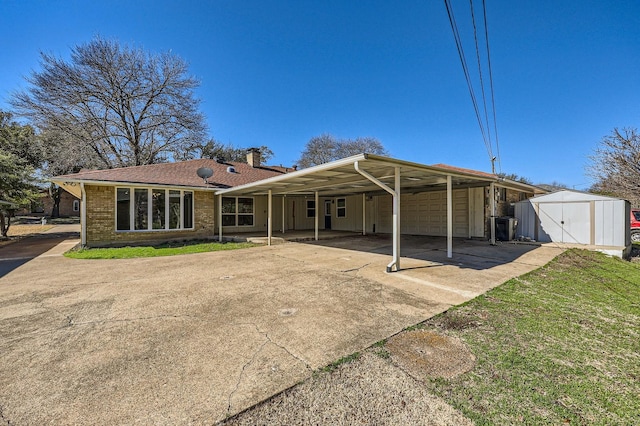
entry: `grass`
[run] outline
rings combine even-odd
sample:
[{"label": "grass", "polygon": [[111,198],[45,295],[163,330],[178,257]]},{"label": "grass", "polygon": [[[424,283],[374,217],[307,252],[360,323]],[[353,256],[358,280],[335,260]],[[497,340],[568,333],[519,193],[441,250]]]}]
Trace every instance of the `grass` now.
[{"label": "grass", "polygon": [[67,257],[77,259],[124,259],[146,257],[171,256],[176,255],[239,249],[257,246],[257,244],[246,242],[216,242],[188,241],[186,242],[172,242],[154,246],[138,246],[115,248],[88,248],[72,250],[64,254]]},{"label": "grass", "polygon": [[326,366],[319,369],[319,371],[325,373],[329,373],[337,369],[340,365],[352,362],[356,360],[361,356],[360,352],[355,352],[355,353],[348,355],[337,360]]},{"label": "grass", "polygon": [[488,293],[436,317],[422,325],[462,339],[476,356],[478,362],[472,371],[451,379],[435,379],[428,383],[429,388],[461,411],[478,425],[507,424],[530,424],[621,425],[640,424],[640,264],[628,262],[587,251],[570,250],[542,268],[510,281]]}]

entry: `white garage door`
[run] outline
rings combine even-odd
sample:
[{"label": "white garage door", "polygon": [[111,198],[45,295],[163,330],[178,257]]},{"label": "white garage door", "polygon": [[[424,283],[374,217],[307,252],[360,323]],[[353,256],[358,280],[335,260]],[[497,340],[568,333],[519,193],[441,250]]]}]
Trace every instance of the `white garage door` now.
[{"label": "white garage door", "polygon": [[[401,234],[444,236],[447,236],[447,199],[445,191],[414,194],[405,194],[401,196]],[[468,220],[468,189],[452,191],[453,203],[453,235],[457,237],[468,237],[469,229]],[[381,196],[378,202],[379,211],[377,219],[380,224],[379,232],[388,233],[392,232],[392,196]]]}]

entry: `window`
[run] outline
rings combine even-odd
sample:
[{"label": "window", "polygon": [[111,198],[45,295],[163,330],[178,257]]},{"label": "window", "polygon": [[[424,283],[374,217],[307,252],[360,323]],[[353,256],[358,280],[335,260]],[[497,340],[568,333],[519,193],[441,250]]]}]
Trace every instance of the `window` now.
[{"label": "window", "polygon": [[79,200],[73,200],[73,203],[72,208],[74,212],[78,212],[79,211],[79,207],[80,203]]},{"label": "window", "polygon": [[130,188],[117,188],[116,213],[117,217],[116,224],[116,230],[130,230],[131,226],[130,225],[131,222],[130,217],[130,195],[131,191]]},{"label": "window", "polygon": [[180,217],[181,207],[181,191],[171,190],[169,192],[169,229],[179,229],[181,225]]},{"label": "window", "polygon": [[316,213],[315,204],[315,200],[307,200],[306,205],[307,214],[307,218],[314,218]]},{"label": "window", "polygon": [[254,226],[254,199],[245,197],[223,197],[222,202],[222,226]]},{"label": "window", "polygon": [[116,188],[116,231],[134,231],[192,229],[194,220],[193,191],[186,191],[159,189],[137,188]]},{"label": "window", "polygon": [[153,189],[152,192],[152,229],[164,229],[165,227],[165,190]]},{"label": "window", "polygon": [[188,229],[193,228],[193,192],[189,191],[185,191],[183,198],[183,228]]},{"label": "window", "polygon": [[336,201],[336,216],[340,218],[341,217],[346,217],[346,199],[344,198],[338,198]]}]

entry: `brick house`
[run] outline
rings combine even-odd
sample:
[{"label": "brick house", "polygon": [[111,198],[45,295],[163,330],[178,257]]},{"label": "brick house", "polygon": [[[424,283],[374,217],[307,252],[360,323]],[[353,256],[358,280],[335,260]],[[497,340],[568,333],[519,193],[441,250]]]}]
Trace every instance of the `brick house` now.
[{"label": "brick house", "polygon": [[316,239],[319,231],[336,230],[365,233],[388,233],[394,235],[394,244],[401,234],[444,236],[448,238],[449,254],[452,237],[495,239],[495,216],[508,213],[512,202],[546,192],[534,186],[506,180],[493,174],[439,164],[431,166],[374,155],[362,154],[301,170],[260,165],[258,150],[249,150],[247,163],[235,162],[226,163],[205,159],[105,170],[86,171],[52,178],[54,182],[85,202],[81,208],[82,244],[90,246],[102,246],[196,238],[222,238],[230,233],[264,233],[271,241],[272,231],[314,230]]}]

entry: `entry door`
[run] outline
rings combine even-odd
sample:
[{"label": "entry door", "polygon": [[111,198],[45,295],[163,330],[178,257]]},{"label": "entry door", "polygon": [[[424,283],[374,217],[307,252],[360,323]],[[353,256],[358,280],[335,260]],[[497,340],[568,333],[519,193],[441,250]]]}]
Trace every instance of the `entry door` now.
[{"label": "entry door", "polygon": [[324,206],[325,218],[325,224],[324,229],[331,229],[331,204],[332,204],[331,200],[325,200]]}]

